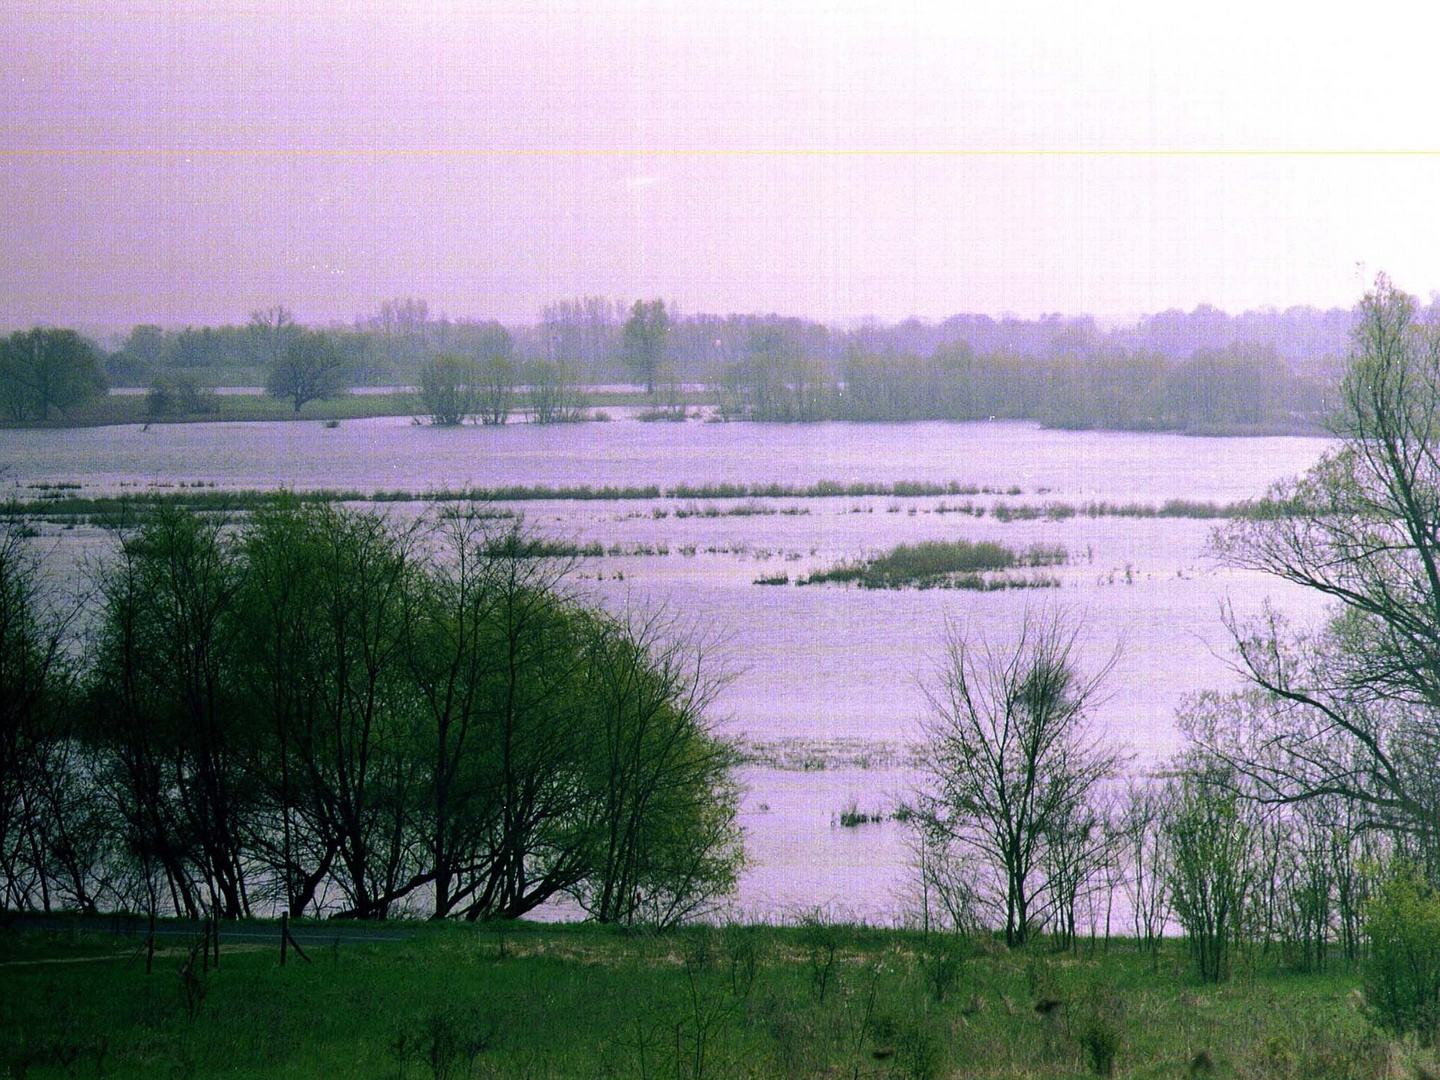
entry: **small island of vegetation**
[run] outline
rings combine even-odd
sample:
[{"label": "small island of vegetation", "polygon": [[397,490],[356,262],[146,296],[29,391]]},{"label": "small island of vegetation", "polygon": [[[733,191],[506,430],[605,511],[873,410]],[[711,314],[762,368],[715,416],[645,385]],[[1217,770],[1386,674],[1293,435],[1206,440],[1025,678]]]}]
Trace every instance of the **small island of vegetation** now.
[{"label": "small island of vegetation", "polygon": [[832,583],[855,584],[867,589],[930,588],[951,588],[987,591],[995,589],[1048,587],[1058,584],[1055,579],[1035,576],[1019,577],[999,573],[1016,569],[1031,569],[1063,565],[1069,556],[1062,546],[1035,545],[1020,551],[995,542],[959,539],[952,541],[927,541],[915,544],[902,544],[886,553],[812,573],[799,581],[801,585]]}]

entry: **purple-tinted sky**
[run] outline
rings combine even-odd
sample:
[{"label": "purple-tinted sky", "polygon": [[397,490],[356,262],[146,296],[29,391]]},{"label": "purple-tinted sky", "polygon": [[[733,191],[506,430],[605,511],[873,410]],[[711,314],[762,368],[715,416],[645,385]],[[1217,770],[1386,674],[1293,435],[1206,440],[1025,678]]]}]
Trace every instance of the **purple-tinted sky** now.
[{"label": "purple-tinted sky", "polygon": [[1135,314],[1208,302],[1224,308],[1351,305],[1378,268],[1418,294],[1440,287],[1440,157],[1433,74],[1434,27],[1381,8],[1327,9],[1287,4],[784,3],[779,0],[678,0],[674,3],[390,3],[355,0],[111,3],[11,0],[0,9],[0,325],[236,322],[258,307],[285,302],[306,322],[349,319],[396,295],[427,298],[432,312],[529,321],[546,301],[583,294],[669,297],[684,311],[775,311],[834,319],[979,312]]}]

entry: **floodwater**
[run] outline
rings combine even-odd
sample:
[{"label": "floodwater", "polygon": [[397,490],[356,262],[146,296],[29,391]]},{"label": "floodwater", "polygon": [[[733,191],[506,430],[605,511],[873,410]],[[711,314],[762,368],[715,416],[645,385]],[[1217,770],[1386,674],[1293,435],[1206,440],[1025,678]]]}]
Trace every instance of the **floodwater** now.
[{"label": "floodwater", "polygon": [[[933,677],[947,624],[1003,646],[1028,606],[1065,607],[1085,622],[1083,661],[1093,668],[1118,655],[1094,724],[1145,769],[1165,759],[1181,744],[1175,718],[1189,694],[1234,685],[1220,608],[1254,613],[1267,596],[1301,624],[1323,614],[1315,599],[1257,574],[1220,568],[1206,555],[1212,520],[1106,516],[1000,521],[994,507],[1235,501],[1263,496],[1271,484],[1309,469],[1328,445],[1317,438],[1195,438],[1171,435],[1047,431],[1026,422],[785,425],[611,422],[571,426],[437,429],[385,417],[328,428],[309,422],[188,424],[0,432],[0,484],[20,495],[36,484],[79,484],[84,493],[117,493],[180,485],[413,492],[510,485],[672,487],[682,484],[957,483],[990,491],[965,496],[700,500],[545,501],[514,504],[536,531],[617,552],[582,563],[574,584],[607,605],[667,613],[703,642],[729,679],[714,708],[718,725],[755,748],[741,773],[748,865],[736,901],[739,915],[780,918],[820,908],[884,923],[904,917],[914,893],[907,828],[889,817],[917,783],[908,761],[928,709],[923,686]],[[984,593],[944,590],[869,591],[837,586],[758,585],[756,579],[804,574],[906,542],[963,538],[1022,548],[1038,543],[1065,547],[1069,563],[1046,571],[1060,587]],[[885,820],[844,827],[839,815],[851,809]]]}]

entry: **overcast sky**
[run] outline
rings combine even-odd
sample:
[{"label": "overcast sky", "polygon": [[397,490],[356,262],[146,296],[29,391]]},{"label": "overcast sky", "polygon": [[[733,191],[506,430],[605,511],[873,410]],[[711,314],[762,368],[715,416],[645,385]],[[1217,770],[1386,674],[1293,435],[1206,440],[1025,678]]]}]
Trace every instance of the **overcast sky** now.
[{"label": "overcast sky", "polygon": [[666,297],[686,312],[777,312],[829,319],[1055,312],[1124,317],[1176,307],[1351,306],[1378,269],[1422,297],[1440,286],[1440,138],[1433,56],[1437,27],[1382,6],[1228,4],[812,3],[687,0],[671,3],[429,3],[249,0],[155,3],[9,0],[0,10],[0,325],[243,322],[251,309],[284,302],[305,322],[347,321],[394,296],[424,297],[434,313],[529,322],[544,303],[569,296]]}]

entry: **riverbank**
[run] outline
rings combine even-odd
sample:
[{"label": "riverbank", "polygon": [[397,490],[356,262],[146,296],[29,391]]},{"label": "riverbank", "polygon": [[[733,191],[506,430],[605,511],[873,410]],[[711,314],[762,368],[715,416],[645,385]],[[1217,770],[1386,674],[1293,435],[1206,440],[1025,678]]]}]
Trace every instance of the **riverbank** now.
[{"label": "riverbank", "polygon": [[274,940],[222,947],[219,963],[199,959],[199,939],[166,939],[149,972],[136,938],[86,929],[0,932],[0,1070],[14,1076],[90,1075],[373,1078],[514,1076],[575,1077],[1073,1077],[1102,1074],[1136,1077],[1382,1077],[1435,1067],[1436,1055],[1388,1039],[1365,1018],[1359,970],[1334,957],[1326,973],[1297,974],[1277,953],[1241,955],[1232,981],[1214,987],[1195,981],[1182,941],[1165,941],[1154,958],[1129,942],[1084,942],[1076,953],[1052,951],[1045,943],[1012,953],[988,939],[840,925],[812,917],[797,925],[701,927],[660,935],[585,925],[403,923],[404,940],[356,941],[340,934],[281,965],[276,925],[258,923]]},{"label": "riverbank", "polygon": [[[297,412],[288,399],[272,397],[253,388],[231,388],[202,396],[205,411],[154,413],[144,391],[132,389],[101,396],[45,421],[0,419],[0,430],[57,429],[133,425],[188,424],[214,422],[306,422],[330,424],[363,419],[399,417],[428,422],[415,391],[402,388],[358,388],[344,391],[326,399],[307,402]],[[606,386],[578,388],[583,421],[632,420],[650,421],[709,420],[720,418],[716,394],[692,388],[659,408],[654,397],[641,391]],[[1328,434],[1318,417],[1295,415],[1280,421],[1252,424],[1208,424],[1179,427],[1144,421],[1110,427],[1102,423],[1051,423],[1041,425],[1054,431],[1147,433],[1230,438],[1285,436],[1313,437]],[[852,420],[818,416],[812,420],[764,421],[796,429],[821,423],[849,422],[862,425],[934,422],[933,418],[910,420]],[[518,395],[509,423],[524,423],[528,413]]]},{"label": "riverbank", "polygon": [[[153,415],[145,393],[114,393],[96,398],[66,414],[43,421],[0,421],[0,429],[45,429],[145,424],[272,421],[331,422],[386,417],[423,417],[423,410],[415,393],[405,390],[378,392],[365,390],[341,392],[327,399],[308,402],[297,412],[289,400],[260,393],[226,393],[210,395],[204,399],[209,411]],[[642,391],[626,392],[610,389],[582,394],[590,420],[608,418],[607,410],[643,411],[653,400]],[[704,395],[683,395],[679,404],[691,409],[708,403]],[[516,419],[521,418],[523,410],[516,408]]]}]

